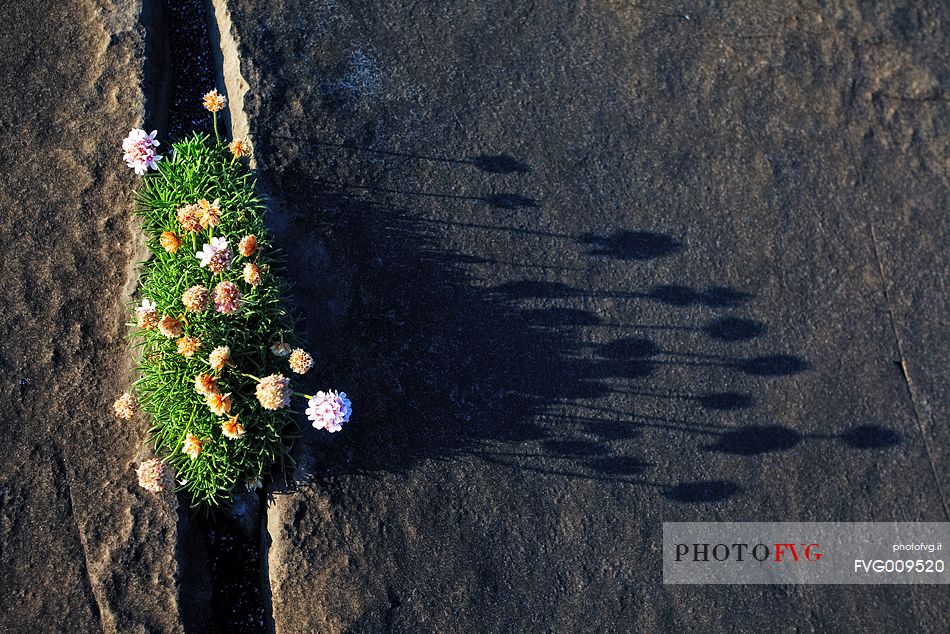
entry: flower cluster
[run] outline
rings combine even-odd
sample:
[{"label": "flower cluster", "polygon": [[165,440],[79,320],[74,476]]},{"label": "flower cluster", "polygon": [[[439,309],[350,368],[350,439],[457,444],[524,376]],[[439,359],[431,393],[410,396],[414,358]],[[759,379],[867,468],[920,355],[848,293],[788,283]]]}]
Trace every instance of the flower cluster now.
[{"label": "flower cluster", "polygon": [[161,144],[156,140],[157,130],[147,134],[143,129],[133,129],[123,141],[122,147],[124,152],[123,159],[138,175],[144,175],[149,169],[158,170],[158,163],[163,157],[154,150]]},{"label": "flower cluster", "polygon": [[127,420],[131,420],[138,409],[137,399],[130,393],[125,393],[116,400],[113,406],[116,417]]},{"label": "flower cluster", "polygon": [[213,302],[216,311],[221,313],[228,314],[236,313],[240,309],[242,296],[238,287],[234,282],[228,281],[223,281],[216,285],[213,292]]},{"label": "flower cluster", "polygon": [[241,158],[250,154],[250,146],[246,140],[236,139],[229,144],[229,149],[235,158]]},{"label": "flower cluster", "polygon": [[203,95],[203,104],[206,109],[212,113],[216,113],[225,107],[227,100],[225,96],[219,94],[217,90],[213,90]]},{"label": "flower cluster", "polygon": [[208,268],[212,273],[219,274],[230,268],[231,256],[228,240],[222,237],[213,237],[210,243],[205,243],[202,250],[196,253],[196,257],[200,260],[200,266]]},{"label": "flower cluster", "polygon": [[197,204],[186,204],[178,209],[176,216],[177,220],[180,225],[182,230],[186,232],[198,232],[202,230],[199,213]]},{"label": "flower cluster", "polygon": [[312,422],[312,426],[317,429],[325,429],[329,432],[333,433],[341,430],[343,424],[349,421],[351,413],[351,403],[344,392],[338,392],[329,389],[327,392],[320,391],[309,399],[306,414]]},{"label": "flower cluster", "polygon": [[181,244],[181,241],[175,233],[168,231],[164,231],[160,237],[160,244],[167,253],[172,254],[176,253]]},{"label": "flower cluster", "polygon": [[290,380],[281,374],[274,374],[261,379],[256,388],[256,397],[262,407],[269,410],[277,410],[288,406],[292,395],[292,391],[290,387]]},{"label": "flower cluster", "polygon": [[142,462],[136,470],[139,485],[146,490],[155,493],[161,493],[170,489],[174,482],[170,469],[161,460],[153,458]]},{"label": "flower cluster", "polygon": [[184,291],[182,298],[182,302],[185,308],[190,312],[200,313],[207,308],[209,301],[209,290],[203,286],[193,286]]},{"label": "flower cluster", "polygon": [[159,324],[159,318],[155,304],[147,298],[143,298],[140,306],[135,309],[136,318],[139,328],[146,330],[154,329]]},{"label": "flower cluster", "polygon": [[310,370],[313,365],[313,359],[311,355],[302,349],[298,348],[298,349],[293,350],[289,357],[288,362],[291,370],[298,374],[304,375]]},{"label": "flower cluster", "polygon": [[[213,503],[229,495],[237,482],[251,490],[260,487],[268,469],[286,453],[296,425],[291,405],[296,397],[307,402],[306,414],[315,428],[337,433],[351,419],[351,404],[345,393],[332,390],[309,395],[295,391],[290,377],[313,376],[314,358],[308,351],[293,345],[292,322],[282,303],[282,289],[263,216],[263,206],[254,193],[245,159],[252,151],[246,139],[222,142],[217,132],[217,114],[228,105],[224,96],[213,90],[202,97],[204,107],[214,115],[214,138],[198,135],[176,143],[157,177],[135,195],[154,258],[144,264],[141,300],[134,308],[136,335],[142,339],[141,378],[112,405],[116,417],[132,421],[140,409],[155,419],[149,433],[157,457],[142,461],[135,471],[141,487],[156,494],[173,488],[175,479],[199,501]],[[157,134],[134,129],[123,142],[124,160],[141,176],[158,169]]]}]

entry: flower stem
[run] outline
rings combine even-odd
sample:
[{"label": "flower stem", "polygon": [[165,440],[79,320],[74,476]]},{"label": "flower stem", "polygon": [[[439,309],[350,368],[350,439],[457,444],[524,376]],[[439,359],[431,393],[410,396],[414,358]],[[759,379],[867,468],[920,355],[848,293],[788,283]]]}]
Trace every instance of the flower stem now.
[{"label": "flower stem", "polygon": [[216,142],[220,144],[220,138],[218,133],[217,122],[217,113],[213,111],[213,129],[215,134]]}]

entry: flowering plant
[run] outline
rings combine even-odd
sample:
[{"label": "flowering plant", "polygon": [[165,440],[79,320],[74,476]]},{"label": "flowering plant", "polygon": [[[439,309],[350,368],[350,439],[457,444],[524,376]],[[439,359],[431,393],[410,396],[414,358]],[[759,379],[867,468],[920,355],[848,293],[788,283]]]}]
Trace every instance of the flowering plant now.
[{"label": "flowering plant", "polygon": [[335,432],[349,421],[351,410],[346,394],[328,390],[309,395],[294,391],[289,375],[307,375],[315,365],[310,354],[295,345],[291,317],[283,299],[286,291],[264,222],[264,206],[245,160],[251,150],[245,140],[222,141],[217,133],[216,117],[227,101],[214,90],[204,97],[205,106],[215,117],[215,139],[199,133],[173,144],[173,150],[165,159],[156,153],[158,133],[134,129],[123,142],[124,161],[144,178],[134,197],[136,212],[141,216],[151,257],[142,266],[140,298],[132,308],[134,341],[141,349],[138,380],[114,404],[115,417],[132,421],[140,410],[151,418],[149,441],[157,457],[143,462],[136,471],[141,485],[149,491],[164,491],[174,486],[173,470],[180,488],[189,492],[194,502],[216,504],[231,497],[239,484],[252,491],[277,462],[285,469],[292,463],[288,449],[299,431],[292,407],[295,397],[308,401],[307,413],[315,428]]}]

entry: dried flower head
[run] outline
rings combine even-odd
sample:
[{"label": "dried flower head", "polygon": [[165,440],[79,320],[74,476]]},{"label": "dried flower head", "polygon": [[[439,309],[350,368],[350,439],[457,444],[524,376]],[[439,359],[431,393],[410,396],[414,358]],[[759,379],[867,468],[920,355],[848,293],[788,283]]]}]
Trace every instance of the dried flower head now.
[{"label": "dried flower head", "polygon": [[349,421],[352,412],[351,403],[344,392],[338,392],[329,389],[327,392],[320,391],[309,400],[306,414],[312,422],[312,426],[317,429],[325,429],[329,432],[333,433],[341,430],[343,424]]},{"label": "dried flower head", "polygon": [[218,371],[223,370],[226,365],[230,365],[230,350],[228,346],[220,346],[213,349],[209,355],[209,363],[214,370]]},{"label": "dried flower head", "polygon": [[241,238],[239,245],[239,251],[242,256],[247,257],[251,257],[257,249],[257,239],[255,235],[249,235]]},{"label": "dried flower head", "polygon": [[243,272],[244,281],[251,286],[258,286],[261,282],[261,273],[259,268],[256,264],[249,262],[244,265]]},{"label": "dried flower head", "polygon": [[223,281],[216,285],[213,292],[213,302],[216,311],[226,314],[233,314],[239,310],[241,302],[241,294],[237,286],[232,281]]},{"label": "dried flower head", "polygon": [[202,251],[196,252],[196,256],[200,261],[200,266],[207,267],[212,272],[218,274],[230,268],[231,256],[227,239],[222,237],[212,237],[210,243],[204,243]]},{"label": "dried flower head", "polygon": [[202,286],[194,286],[185,290],[182,296],[182,303],[189,312],[202,312],[207,308],[209,301],[209,293],[208,289]]},{"label": "dried flower head", "polygon": [[199,222],[203,228],[208,228],[216,226],[220,223],[220,217],[221,213],[220,204],[220,199],[215,199],[212,203],[205,199],[201,199],[197,202]]},{"label": "dried flower head", "polygon": [[154,458],[142,462],[136,470],[139,486],[148,491],[155,493],[160,493],[168,490],[173,486],[174,481],[170,468],[158,459]]},{"label": "dried flower head", "polygon": [[237,439],[241,437],[245,434],[245,429],[243,425],[238,422],[238,415],[234,415],[222,424],[222,432],[224,436],[230,439]]},{"label": "dried flower head", "polygon": [[135,309],[137,322],[139,327],[145,330],[150,330],[155,328],[158,324],[159,319],[155,304],[147,298],[143,298],[140,306]]},{"label": "dried flower head", "polygon": [[127,420],[131,420],[138,409],[138,402],[133,394],[126,392],[121,395],[114,403],[113,406],[116,417]]},{"label": "dried flower head", "polygon": [[236,139],[229,144],[229,150],[237,159],[250,154],[250,146],[246,140]]},{"label": "dried flower head", "polygon": [[217,380],[214,376],[206,374],[198,374],[195,379],[195,388],[198,393],[205,396],[218,392]]},{"label": "dried flower head", "polygon": [[162,156],[157,154],[154,148],[161,144],[156,140],[157,130],[147,134],[143,129],[133,129],[123,141],[123,161],[139,175],[144,175],[148,169],[158,170],[157,162],[161,160]]},{"label": "dried flower head", "polygon": [[167,315],[162,317],[158,324],[159,333],[168,338],[175,338],[180,337],[183,333],[183,328],[180,321],[173,317]]},{"label": "dried flower head", "polygon": [[281,357],[285,357],[291,355],[291,346],[287,343],[282,341],[272,345],[270,349],[272,353],[276,356]]},{"label": "dried flower head", "polygon": [[193,461],[198,457],[202,450],[203,441],[196,436],[189,433],[183,442],[182,447],[182,452],[189,456]]},{"label": "dried flower head", "polygon": [[223,109],[226,104],[226,97],[219,94],[217,90],[213,90],[203,95],[203,105],[210,112],[215,113]]},{"label": "dried flower head", "polygon": [[195,232],[200,231],[202,227],[198,205],[194,204],[188,204],[178,209],[176,216],[178,221],[186,232]]},{"label": "dried flower head", "polygon": [[256,388],[256,396],[261,405],[266,409],[271,410],[277,410],[288,406],[292,393],[290,386],[290,380],[281,374],[274,374],[263,378],[258,384]]},{"label": "dried flower head", "polygon": [[178,353],[186,357],[191,357],[201,347],[201,343],[197,338],[185,335],[177,340],[177,347]]},{"label": "dried flower head", "polygon": [[298,374],[304,375],[312,368],[313,362],[312,356],[301,348],[297,348],[290,354],[289,363],[291,370]]},{"label": "dried flower head", "polygon": [[210,410],[216,415],[223,415],[229,413],[231,408],[231,404],[230,393],[223,395],[217,392],[213,392],[206,395],[206,402]]},{"label": "dried flower head", "polygon": [[166,252],[173,254],[176,253],[181,243],[177,235],[168,231],[166,231],[161,234],[160,240],[160,244]]}]

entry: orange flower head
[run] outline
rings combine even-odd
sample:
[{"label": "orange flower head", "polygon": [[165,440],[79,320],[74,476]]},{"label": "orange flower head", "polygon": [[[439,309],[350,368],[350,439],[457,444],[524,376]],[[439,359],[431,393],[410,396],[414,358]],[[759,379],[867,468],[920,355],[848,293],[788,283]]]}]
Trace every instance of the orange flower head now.
[{"label": "orange flower head", "polygon": [[166,231],[161,234],[160,243],[166,252],[172,254],[176,253],[181,244],[179,239],[176,234]]},{"label": "orange flower head", "polygon": [[206,401],[209,408],[215,415],[219,415],[229,414],[231,407],[230,393],[222,395],[216,392],[206,395]]},{"label": "orange flower head", "polygon": [[236,158],[240,158],[244,156],[248,156],[250,153],[250,146],[246,140],[236,139],[229,144],[229,149]]},{"label": "orange flower head", "polygon": [[270,410],[276,410],[290,406],[289,405],[292,392],[289,379],[280,374],[274,374],[263,378],[258,384],[256,388],[256,396],[263,408]]},{"label": "orange flower head", "polygon": [[239,251],[242,256],[247,257],[251,257],[257,249],[257,239],[255,235],[249,235],[242,238],[239,243]]},{"label": "orange flower head", "polygon": [[180,337],[183,333],[182,323],[170,316],[164,315],[158,323],[159,332],[164,336],[168,338],[175,338]]},{"label": "orange flower head", "polygon": [[139,327],[145,330],[149,330],[153,329],[158,325],[159,321],[156,305],[152,301],[147,298],[143,298],[141,305],[135,309],[136,318]]},{"label": "orange flower head", "polygon": [[218,346],[209,355],[209,363],[214,370],[221,372],[225,366],[230,364],[231,359],[230,354],[230,348],[227,346]]},{"label": "orange flower head", "polygon": [[182,207],[177,210],[177,219],[185,232],[195,232],[200,231],[202,227],[198,205],[194,204],[189,204]]},{"label": "orange flower head", "polygon": [[200,199],[197,204],[198,212],[198,218],[200,223],[203,228],[208,228],[216,226],[220,223],[220,217],[221,213],[220,204],[220,199],[215,199],[212,203],[205,199]]},{"label": "orange flower head", "polygon": [[247,262],[243,269],[243,275],[245,282],[251,286],[258,286],[261,282],[261,273],[259,267],[255,264],[251,262]]},{"label": "orange flower head", "polygon": [[199,374],[195,379],[195,388],[198,393],[205,396],[218,392],[217,379],[211,375],[205,374]]},{"label": "orange flower head", "polygon": [[182,296],[182,302],[188,312],[201,312],[205,310],[209,303],[210,294],[207,288],[200,286],[194,286],[185,290]]},{"label": "orange flower head", "polygon": [[291,370],[298,374],[306,374],[311,368],[313,364],[313,360],[312,356],[301,348],[297,348],[290,354],[289,363]]},{"label": "orange flower head", "polygon": [[243,425],[238,422],[238,415],[234,415],[222,424],[222,432],[224,436],[230,439],[237,439],[241,437],[245,434],[245,429]]},{"label": "orange flower head", "polygon": [[131,420],[138,409],[138,402],[134,395],[128,392],[121,395],[120,398],[115,401],[113,406],[114,408],[115,416],[127,420]]},{"label": "orange flower head", "polygon": [[219,94],[215,89],[203,95],[203,105],[210,112],[215,113],[221,110],[225,107],[227,101],[225,96]]},{"label": "orange flower head", "polygon": [[186,357],[191,357],[201,346],[201,342],[196,338],[185,335],[177,340],[177,347],[178,353]]},{"label": "orange flower head", "polygon": [[182,452],[189,456],[193,461],[198,457],[202,450],[203,441],[193,434],[187,434],[182,446]]}]

